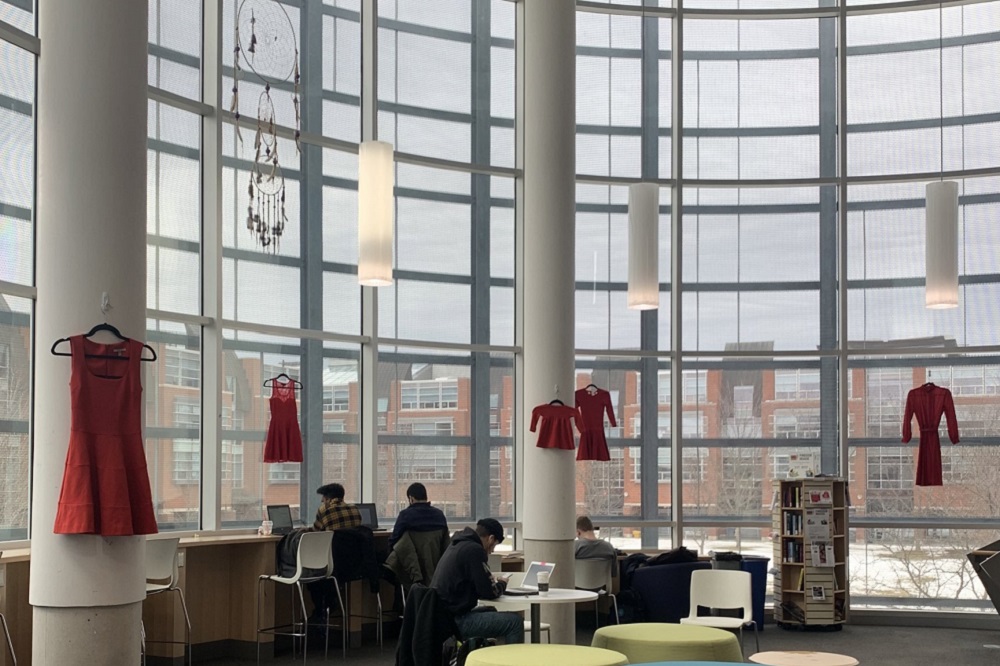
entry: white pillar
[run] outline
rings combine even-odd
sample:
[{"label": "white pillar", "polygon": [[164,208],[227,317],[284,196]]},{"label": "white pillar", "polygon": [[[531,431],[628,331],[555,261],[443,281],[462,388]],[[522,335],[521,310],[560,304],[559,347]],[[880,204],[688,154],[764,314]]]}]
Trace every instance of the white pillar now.
[{"label": "white pillar", "polygon": [[[528,431],[531,409],[557,397],[568,405],[574,405],[575,151],[575,0],[525,0],[519,25],[522,50],[523,95],[521,136],[523,179],[523,289],[522,296],[523,400],[522,421],[523,461],[523,509],[519,512],[523,523],[525,559],[558,562],[551,583],[556,587],[573,587],[573,540],[575,536],[575,451],[536,448],[536,434]],[[552,642],[574,644],[573,605],[543,606],[543,619],[552,624]]]},{"label": "white pillar", "polygon": [[102,292],[108,292],[113,308],[107,318],[128,337],[145,339],[146,273],[147,2],[131,0],[65,1],[41,4],[38,14],[42,49],[38,66],[37,138],[37,275],[34,443],[30,602],[33,606],[33,664],[77,663],[83,654],[91,663],[138,663],[141,602],[144,596],[144,538],[52,534],[70,429],[69,358],[50,355],[48,349],[55,339],[86,331],[104,318],[99,307]]}]

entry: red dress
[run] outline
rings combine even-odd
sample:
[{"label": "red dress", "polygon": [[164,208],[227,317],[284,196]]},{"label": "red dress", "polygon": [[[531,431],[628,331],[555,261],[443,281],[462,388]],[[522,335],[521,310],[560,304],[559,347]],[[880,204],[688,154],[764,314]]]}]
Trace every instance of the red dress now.
[{"label": "red dress", "polygon": [[[94,534],[109,536],[155,534],[158,530],[153,508],[142,435],[142,393],[140,363],[143,345],[133,340],[110,344],[95,343],[79,335],[70,338],[72,365],[70,385],[71,395],[71,431],[54,530],[58,534]],[[85,357],[86,353],[104,355],[120,355],[129,360],[121,361]]]},{"label": "red dress", "polygon": [[611,427],[617,427],[610,394],[607,390],[599,389],[593,389],[593,393],[587,388],[575,391],[575,401],[582,417],[583,425],[577,457],[577,461],[586,460],[609,461],[610,457],[604,430],[604,415],[606,411]]},{"label": "red dress", "polygon": [[302,444],[295,397],[295,385],[290,382],[282,384],[273,380],[272,387],[272,394],[269,401],[271,416],[264,451],[264,463],[302,462]]},{"label": "red dress", "polygon": [[911,420],[915,414],[919,427],[919,443],[917,471],[915,484],[919,486],[942,486],[942,472],[940,442],[938,430],[942,414],[946,416],[948,435],[953,444],[959,443],[959,435],[952,395],[948,389],[928,383],[909,391],[907,398],[903,423],[902,440],[905,444],[912,439]]},{"label": "red dress", "polygon": [[577,429],[582,431],[578,409],[559,404],[543,404],[535,407],[532,412],[530,431],[535,433],[537,424],[541,420],[541,428],[538,435],[536,446],[540,448],[553,448],[571,450],[575,449],[575,444],[572,423],[575,422]]}]

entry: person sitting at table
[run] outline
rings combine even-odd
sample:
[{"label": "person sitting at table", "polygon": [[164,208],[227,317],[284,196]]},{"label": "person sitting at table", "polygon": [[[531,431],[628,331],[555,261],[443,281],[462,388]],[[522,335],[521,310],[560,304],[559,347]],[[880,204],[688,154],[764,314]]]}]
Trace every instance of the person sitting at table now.
[{"label": "person sitting at table", "polygon": [[[329,483],[318,488],[316,492],[323,497],[317,512],[314,524],[305,531],[331,531],[357,528],[362,525],[361,513],[357,506],[344,502],[345,490],[340,483]],[[308,621],[309,624],[325,624],[327,620],[326,611],[332,604],[336,604],[336,592],[332,580],[323,580],[306,584],[313,602],[314,610]]]},{"label": "person sitting at table", "polygon": [[408,487],[406,493],[409,505],[398,514],[389,542],[390,550],[403,534],[409,531],[416,532],[429,532],[448,529],[447,519],[443,511],[436,507],[432,506],[428,498],[426,487],[421,483],[415,482]]},{"label": "person sitting at table", "polygon": [[[574,545],[576,559],[606,559],[614,561],[617,557],[617,551],[612,544],[597,537],[593,523],[588,516],[578,516],[576,523],[576,530],[577,538]],[[612,566],[612,575],[617,575],[618,566]]]},{"label": "person sitting at table", "polygon": [[311,531],[330,531],[358,527],[363,523],[360,511],[357,506],[344,502],[345,488],[340,483],[330,483],[319,487],[316,492],[322,496],[322,500],[317,512]]},{"label": "person sitting at table", "polygon": [[475,528],[467,527],[456,534],[438,564],[430,585],[435,590],[453,616],[463,638],[468,639],[473,637],[492,638],[502,637],[507,644],[524,642],[524,629],[523,620],[517,613],[497,612],[491,607],[476,608],[479,599],[491,600],[500,597],[506,588],[506,578],[494,577],[488,568],[488,556],[504,538],[503,526],[495,518],[485,518],[478,521]]}]

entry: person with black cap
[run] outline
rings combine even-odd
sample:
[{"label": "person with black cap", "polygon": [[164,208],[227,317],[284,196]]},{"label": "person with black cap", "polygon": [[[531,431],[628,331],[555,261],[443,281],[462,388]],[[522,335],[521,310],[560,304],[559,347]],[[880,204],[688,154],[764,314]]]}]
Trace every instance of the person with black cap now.
[{"label": "person with black cap", "polygon": [[507,644],[524,642],[523,618],[513,613],[496,612],[490,607],[476,608],[479,599],[492,600],[503,594],[507,584],[505,578],[493,576],[488,566],[488,556],[504,538],[503,526],[495,518],[485,518],[478,521],[475,528],[467,527],[452,537],[451,545],[447,548],[436,568],[430,586],[437,590],[438,595],[453,616],[463,638],[467,639],[472,637],[495,638],[502,637]]},{"label": "person with black cap", "polygon": [[322,501],[317,511],[312,531],[329,531],[359,527],[362,523],[361,513],[357,506],[344,502],[345,490],[340,483],[331,483],[319,487],[316,492],[322,496]]}]

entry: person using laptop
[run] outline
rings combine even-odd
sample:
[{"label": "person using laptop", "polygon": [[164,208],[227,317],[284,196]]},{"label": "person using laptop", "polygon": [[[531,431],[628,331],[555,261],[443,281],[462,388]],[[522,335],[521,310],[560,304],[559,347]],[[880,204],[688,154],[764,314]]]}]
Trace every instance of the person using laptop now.
[{"label": "person using laptop", "polygon": [[463,637],[502,638],[507,644],[524,642],[524,632],[523,619],[515,613],[497,612],[491,608],[476,609],[479,599],[492,600],[502,595],[507,585],[506,578],[493,576],[488,566],[488,556],[504,538],[503,526],[495,518],[485,518],[478,521],[475,528],[467,527],[455,535],[438,564],[430,586],[436,590],[440,598],[452,614]]},{"label": "person using laptop", "polygon": [[362,517],[358,508],[354,504],[349,504],[344,501],[345,491],[344,487],[338,483],[331,483],[319,487],[316,492],[322,496],[322,501],[317,511],[312,531],[329,531],[359,527],[362,523]]},{"label": "person using laptop", "polygon": [[[617,551],[612,544],[597,537],[593,523],[588,516],[578,516],[576,523],[576,529],[577,539],[575,545],[575,559],[606,559],[614,561],[617,557]],[[617,567],[612,567],[612,575],[617,575]]]},{"label": "person using laptop", "polygon": [[448,528],[447,520],[442,510],[431,505],[428,499],[426,487],[422,483],[416,482],[410,485],[406,492],[409,505],[398,514],[388,545],[390,550],[399,538],[406,532],[430,532]]}]

